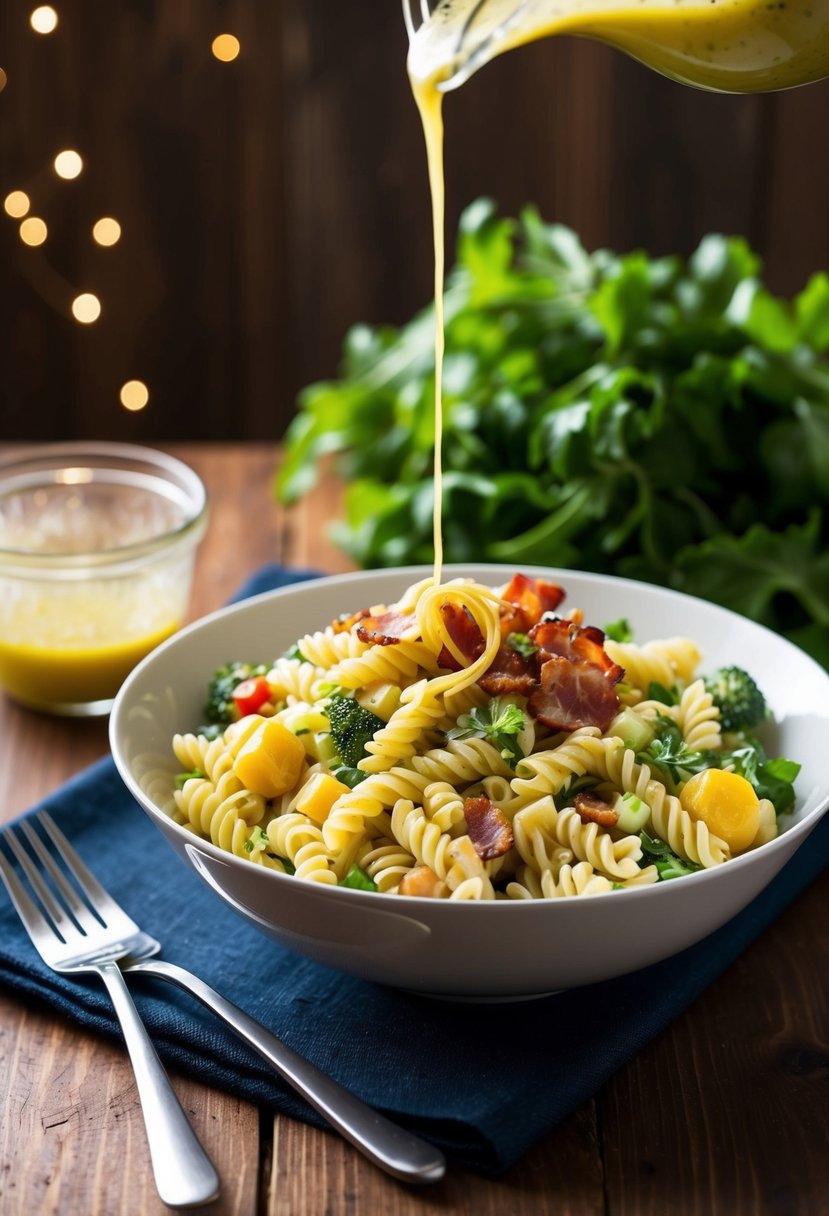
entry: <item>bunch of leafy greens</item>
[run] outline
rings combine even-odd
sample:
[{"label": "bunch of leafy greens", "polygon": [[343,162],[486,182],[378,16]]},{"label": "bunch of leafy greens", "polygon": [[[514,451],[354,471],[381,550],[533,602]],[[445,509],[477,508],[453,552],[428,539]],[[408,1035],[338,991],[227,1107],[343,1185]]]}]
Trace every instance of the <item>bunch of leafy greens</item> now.
[{"label": "bunch of leafy greens", "polygon": [[[829,335],[829,276],[818,272],[792,301],[777,298],[762,285],[760,261],[742,239],[710,235],[688,259],[585,251],[571,229],[545,224],[531,207],[516,221],[498,216],[492,202],[479,199],[462,216],[455,266],[447,281],[443,529],[447,559],[534,563],[618,574],[677,588],[726,605],[791,637],[829,666]],[[345,515],[333,538],[360,566],[373,567],[432,561],[434,403],[433,313],[430,308],[399,329],[358,326],[347,335],[341,379],[305,389],[286,439],[286,457],[277,481],[280,500],[292,502],[312,487],[321,456],[335,453],[348,484]]]}]

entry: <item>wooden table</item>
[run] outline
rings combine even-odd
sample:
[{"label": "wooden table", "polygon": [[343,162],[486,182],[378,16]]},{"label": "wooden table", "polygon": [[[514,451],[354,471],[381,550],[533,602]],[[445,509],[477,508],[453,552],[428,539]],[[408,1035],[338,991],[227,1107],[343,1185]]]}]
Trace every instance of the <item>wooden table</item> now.
[{"label": "wooden table", "polygon": [[[544,1216],[822,1216],[829,1208],[829,871],[664,1034],[617,1074],[593,1099],[563,1123],[504,1177],[492,1182],[453,1169],[443,1183],[422,1191],[400,1185],[374,1169],[337,1137],[258,1109],[178,1075],[173,1081],[223,1179],[222,1198],[208,1209],[215,1216],[420,1216],[425,1212]],[[166,1211],[154,1191],[133,1076],[120,1046],[77,1031],[42,1008],[25,1008],[14,995],[0,991],[0,1078],[5,1101],[0,1132],[0,1213],[4,1216],[155,1216]],[[270,487],[278,453],[267,445],[180,445],[171,449],[202,474],[212,499],[212,522],[199,556],[192,616],[218,608],[251,570],[269,559],[342,571],[347,562],[324,541],[323,522],[337,512],[337,487],[327,485],[289,517],[275,507]],[[0,819],[11,819],[107,751],[106,722],[58,720],[25,711],[0,698]]]}]

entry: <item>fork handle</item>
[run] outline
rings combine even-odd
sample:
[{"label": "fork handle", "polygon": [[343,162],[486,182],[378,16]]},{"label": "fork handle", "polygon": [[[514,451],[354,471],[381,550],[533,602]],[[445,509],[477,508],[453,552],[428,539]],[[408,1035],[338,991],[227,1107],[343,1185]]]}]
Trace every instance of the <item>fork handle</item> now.
[{"label": "fork handle", "polygon": [[182,1108],[134,1004],[121,970],[116,962],[102,962],[96,968],[103,978],[121,1026],[134,1071],[143,1114],[156,1186],[161,1200],[171,1208],[193,1207],[208,1203],[218,1197],[220,1181],[217,1172],[195,1135]]},{"label": "fork handle", "polygon": [[194,974],[174,964],[154,959],[123,964],[124,971],[155,976],[188,991],[220,1017],[239,1037],[259,1054],[351,1143],[375,1164],[393,1176],[408,1182],[421,1183],[437,1181],[445,1174],[446,1162],[441,1152],[426,1142],[389,1121],[276,1037],[237,1006],[225,998]]}]

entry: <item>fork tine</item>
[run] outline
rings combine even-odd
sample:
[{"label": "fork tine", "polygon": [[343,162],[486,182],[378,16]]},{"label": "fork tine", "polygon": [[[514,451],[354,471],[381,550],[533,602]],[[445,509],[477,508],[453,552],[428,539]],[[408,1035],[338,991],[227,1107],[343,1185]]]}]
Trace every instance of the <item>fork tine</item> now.
[{"label": "fork tine", "polygon": [[25,838],[31,852],[51,878],[55,890],[50,890],[30,858],[25,855],[23,849],[16,850],[16,854],[30,882],[44,905],[49,916],[55,919],[56,915],[62,918],[62,930],[72,931],[66,917],[67,912],[78,928],[86,934],[102,929],[102,923],[79,898],[77,893],[71,886],[44,845],[43,841],[29,821],[23,820],[19,826],[19,831]]},{"label": "fork tine", "polygon": [[73,876],[89,905],[103,923],[111,924],[117,920],[137,931],[138,927],[110,894],[97,880],[53,819],[45,810],[37,814],[38,821],[42,824],[52,842],[53,846]]},{"label": "fork tine", "polygon": [[[20,918],[31,937],[55,934],[55,927],[51,924],[37,907],[25,890],[3,852],[0,849],[0,875],[9,896]],[[8,843],[11,832],[7,830],[1,835]]]},{"label": "fork tine", "polygon": [[411,7],[413,0],[402,0],[403,14],[408,37],[410,41],[415,37],[416,30]]},{"label": "fork tine", "polygon": [[[44,881],[29,855],[21,843],[16,830],[9,828],[2,833],[7,845],[13,854],[29,885],[31,891],[39,902],[50,932],[55,933],[64,941],[78,934],[78,924],[69,917],[66,909],[58,903]],[[20,828],[26,826],[21,823]]]}]

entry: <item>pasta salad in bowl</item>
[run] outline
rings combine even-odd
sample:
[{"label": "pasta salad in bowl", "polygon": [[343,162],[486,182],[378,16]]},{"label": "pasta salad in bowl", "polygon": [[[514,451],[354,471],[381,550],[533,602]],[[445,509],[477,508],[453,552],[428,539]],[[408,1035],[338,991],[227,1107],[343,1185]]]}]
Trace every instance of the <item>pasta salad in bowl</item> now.
[{"label": "pasta salad in bowl", "polygon": [[674,954],[719,927],[757,895],[807,837],[829,802],[829,779],[821,760],[829,719],[829,674],[780,636],[710,603],[632,581],[568,571],[477,566],[449,568],[438,583],[427,568],[366,572],[305,582],[232,606],[190,626],[140,664],[118,695],[111,719],[111,749],[126,785],[179,853],[220,896],[256,926],[305,956],[380,983],[460,998],[524,997],[610,978]]}]

